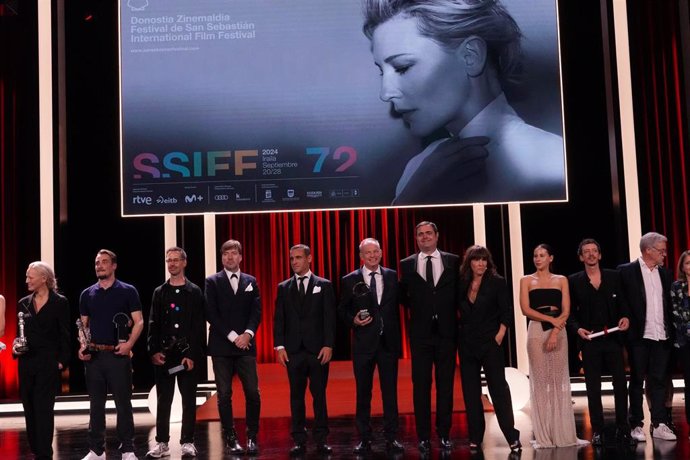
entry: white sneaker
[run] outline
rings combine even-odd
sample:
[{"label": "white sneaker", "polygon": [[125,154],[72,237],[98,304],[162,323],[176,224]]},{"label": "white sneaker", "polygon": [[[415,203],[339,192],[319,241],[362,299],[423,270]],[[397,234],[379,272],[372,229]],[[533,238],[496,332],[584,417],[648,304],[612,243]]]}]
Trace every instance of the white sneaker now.
[{"label": "white sneaker", "polygon": [[88,454],[81,459],[84,460],[105,460],[106,458],[105,452],[104,452],[100,455],[98,455],[94,452],[90,450]]},{"label": "white sneaker", "polygon": [[638,426],[633,429],[632,429],[630,434],[632,438],[639,442],[646,442],[646,437],[643,428],[639,426]]},{"label": "white sneaker", "polygon": [[653,428],[652,433],[652,437],[655,438],[664,440],[673,441],[678,440],[676,435],[665,423],[660,423],[658,426]]},{"label": "white sneaker", "polygon": [[122,460],[138,460],[138,459],[134,453],[135,452],[124,452],[122,455]]},{"label": "white sneaker", "polygon": [[184,443],[181,447],[181,456],[184,457],[196,457],[198,453],[197,449],[193,443]]},{"label": "white sneaker", "polygon": [[[166,456],[170,456],[170,450],[167,442],[158,442],[153,449],[150,450],[146,455],[147,457],[156,458],[160,458]],[[124,456],[123,459],[124,460]]]}]

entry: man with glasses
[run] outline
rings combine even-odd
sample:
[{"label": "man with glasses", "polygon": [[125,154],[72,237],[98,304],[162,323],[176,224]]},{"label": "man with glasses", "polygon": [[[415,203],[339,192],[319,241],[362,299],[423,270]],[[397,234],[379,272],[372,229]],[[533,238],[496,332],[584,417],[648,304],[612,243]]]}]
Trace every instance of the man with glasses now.
[{"label": "man with glasses", "polygon": [[166,250],[165,259],[170,278],[154,290],[149,317],[148,340],[148,352],[154,367],[155,382],[157,394],[156,431],[156,445],[147,453],[147,457],[158,458],[171,455],[168,444],[170,437],[170,414],[174,395],[176,378],[179,387],[182,401],[182,423],[180,443],[182,457],[194,457],[198,454],[194,442],[194,437],[196,418],[196,395],[198,376],[198,366],[204,358],[203,344],[205,337],[204,299],[201,289],[185,277],[185,269],[187,265],[187,256],[185,251],[178,247],[172,247]]},{"label": "man with glasses", "polygon": [[665,396],[668,365],[673,340],[672,313],[669,295],[671,282],[671,273],[663,266],[667,251],[667,238],[659,233],[651,232],[642,236],[640,243],[641,256],[636,260],[618,267],[620,275],[622,304],[628,306],[630,313],[630,325],[628,335],[628,349],[631,371],[629,386],[631,436],[642,443],[647,439],[643,430],[644,418],[642,407],[643,385],[646,377],[648,390],[652,425],[650,429],[652,437],[665,440],[676,440],[676,435],[669,426],[671,421],[665,407]]}]

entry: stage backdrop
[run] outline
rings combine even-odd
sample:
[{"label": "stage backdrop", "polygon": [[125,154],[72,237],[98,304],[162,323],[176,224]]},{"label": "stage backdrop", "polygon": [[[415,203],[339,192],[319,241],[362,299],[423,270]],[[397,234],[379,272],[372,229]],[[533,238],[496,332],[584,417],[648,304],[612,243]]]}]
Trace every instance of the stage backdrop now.
[{"label": "stage backdrop", "polygon": [[690,53],[687,42],[690,32],[690,24],[687,7],[681,9],[680,2],[658,2],[651,0],[642,0],[630,3],[629,16],[632,22],[630,30],[636,32],[630,36],[631,62],[634,92],[636,139],[641,200],[641,212],[644,232],[652,229],[669,237],[669,252],[667,266],[675,272],[677,262],[681,253],[690,248],[690,148],[688,108],[690,104],[690,95],[686,92],[690,85]]},{"label": "stage backdrop", "polygon": [[[502,1],[523,32],[522,85],[502,84],[509,103],[499,97],[459,133],[459,137],[490,136],[485,174],[474,174],[472,184],[464,175],[467,164],[451,167],[454,156],[443,156],[443,163],[430,171],[445,178],[434,183],[408,162],[427,146],[433,136],[448,137],[445,101],[459,99],[461,79],[449,81],[430,103],[429,90],[439,82],[421,79],[412,65],[409,72],[387,70],[383,78],[375,65],[370,42],[362,32],[361,0],[201,0],[120,0],[121,127],[122,213],[128,215],[183,213],[337,209],[484,202],[566,200],[566,185],[556,7],[556,0]],[[382,81],[389,72],[399,74],[401,84],[423,88],[405,91],[406,98],[380,98]],[[395,35],[396,40],[409,54],[416,50],[416,41]],[[432,129],[415,131],[421,120],[439,119]],[[381,68],[388,56],[378,58]],[[526,123],[514,116],[513,107]]]},{"label": "stage backdrop", "polygon": [[[416,251],[415,235],[415,224],[422,219],[434,220],[440,230],[439,249],[460,254],[472,240],[471,209],[451,213],[448,209],[429,210],[395,209],[390,210],[370,210],[332,211],[301,213],[276,213],[265,215],[234,215],[219,218],[218,247],[227,239],[233,238],[242,242],[244,254],[241,269],[257,277],[260,284],[263,312],[263,319],[257,334],[257,349],[259,362],[275,362],[272,321],[277,284],[292,275],[289,263],[289,248],[295,244],[302,243],[309,245],[312,250],[312,271],[316,274],[331,280],[339,295],[340,278],[360,266],[358,246],[361,240],[367,237],[375,237],[380,241],[383,253],[382,265],[399,270],[399,260]],[[339,321],[335,354],[336,359],[350,359],[349,340],[349,329]],[[409,358],[409,345],[407,334],[407,323],[410,317],[401,306],[401,324],[403,332],[403,357]]]}]

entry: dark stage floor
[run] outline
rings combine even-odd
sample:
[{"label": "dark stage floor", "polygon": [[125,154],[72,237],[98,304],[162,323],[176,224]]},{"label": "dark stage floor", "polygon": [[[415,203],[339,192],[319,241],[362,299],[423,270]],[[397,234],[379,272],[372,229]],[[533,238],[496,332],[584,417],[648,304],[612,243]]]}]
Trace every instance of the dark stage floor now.
[{"label": "dark stage floor", "polygon": [[[606,458],[611,459],[690,459],[689,428],[685,421],[682,396],[676,393],[674,409],[674,421],[678,428],[679,441],[675,442],[649,440],[630,451],[607,449],[596,450],[591,446],[580,448],[541,449],[536,451],[529,446],[531,427],[529,408],[516,412],[516,422],[522,434],[521,438],[524,448],[521,457],[510,457],[510,452],[499,430],[493,413],[487,413],[487,431],[482,455],[471,455],[467,442],[466,418],[462,411],[454,414],[452,436],[455,446],[450,455],[441,457],[435,443],[432,458],[483,459],[566,460]],[[56,419],[56,433],[54,445],[56,459],[80,459],[87,451],[86,433],[88,422],[88,415],[58,415]],[[261,459],[288,458],[287,452],[292,443],[289,437],[289,418],[285,417],[262,418],[259,437]],[[29,458],[23,417],[0,417],[0,459]],[[357,440],[353,416],[339,416],[330,420],[331,432],[329,442],[335,450],[332,459],[353,458],[352,449]],[[200,452],[199,459],[236,458],[223,455],[219,421],[203,421],[198,423],[196,445]],[[154,417],[148,413],[135,413],[137,455],[142,459],[155,437]],[[405,415],[401,417],[401,439],[406,447],[405,455],[398,458],[420,458],[417,451],[413,416]],[[574,397],[577,427],[581,438],[589,439],[591,435],[585,397]],[[114,430],[115,414],[108,414],[108,459],[119,459]],[[180,423],[172,424],[171,441],[172,459],[179,458],[179,437]],[[385,458],[383,441],[380,437],[374,444],[374,452],[369,458]],[[374,420],[374,430],[380,434],[382,427],[381,418],[377,416]],[[305,458],[323,458],[314,452],[314,445],[309,445],[309,453]],[[611,397],[605,397],[605,407],[612,407]],[[238,432],[242,433],[244,428],[242,419],[238,423]],[[611,420],[613,414],[608,410],[606,420]]]}]

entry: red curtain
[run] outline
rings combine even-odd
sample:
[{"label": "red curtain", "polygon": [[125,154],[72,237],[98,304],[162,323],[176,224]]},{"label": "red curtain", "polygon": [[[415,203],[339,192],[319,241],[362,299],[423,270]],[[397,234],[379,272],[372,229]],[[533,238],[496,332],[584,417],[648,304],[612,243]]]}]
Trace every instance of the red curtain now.
[{"label": "red curtain", "polygon": [[[312,272],[333,281],[338,296],[341,277],[360,266],[358,251],[359,242],[366,237],[374,237],[380,241],[383,254],[382,265],[397,270],[401,259],[415,252],[414,227],[418,220],[433,220],[439,225],[440,235],[439,248],[460,254],[463,249],[463,233],[471,238],[464,229],[470,220],[461,218],[471,216],[471,208],[448,208],[429,210],[400,209],[305,212],[274,214],[232,215],[218,219],[220,240],[232,238],[239,240],[243,245],[243,256],[242,269],[258,278],[262,297],[263,319],[257,335],[257,349],[259,362],[274,362],[272,321],[277,284],[292,275],[289,263],[289,248],[295,244],[302,243],[309,245],[312,250]],[[403,335],[403,358],[409,358],[406,312],[401,308],[401,319]],[[346,326],[339,322],[338,328],[345,330]]]},{"label": "red curtain", "polygon": [[669,237],[669,255],[668,266],[674,269],[680,253],[690,247],[690,159],[688,155],[688,95],[685,91],[685,83],[690,62],[684,61],[683,50],[682,28],[689,29],[690,23],[676,1],[638,0],[629,4],[631,61],[633,80],[637,138],[637,149],[643,223],[643,231],[654,230]]},{"label": "red curtain", "polygon": [[[5,334],[0,339],[9,347],[16,333],[16,324],[15,320],[17,296],[16,288],[17,284],[16,271],[17,260],[16,243],[17,239],[16,222],[16,198],[17,193],[16,180],[17,173],[15,165],[16,155],[17,113],[16,83],[9,60],[5,58],[6,43],[12,43],[6,27],[0,27],[0,78],[0,294],[6,298],[6,310],[5,315],[6,323]],[[0,353],[0,399],[13,398],[18,397],[18,377],[16,361],[13,360],[9,351]]]}]

